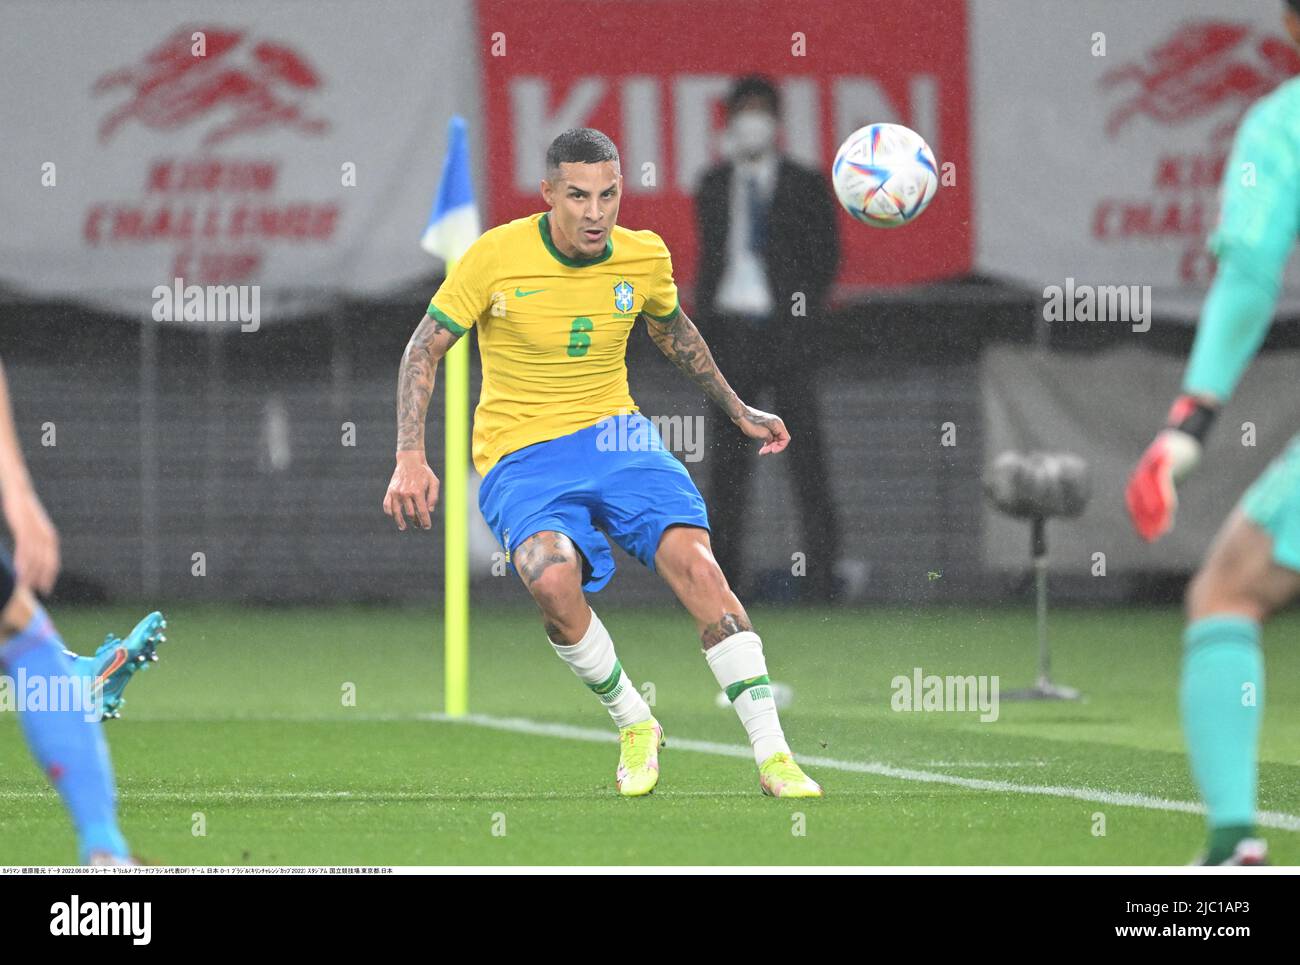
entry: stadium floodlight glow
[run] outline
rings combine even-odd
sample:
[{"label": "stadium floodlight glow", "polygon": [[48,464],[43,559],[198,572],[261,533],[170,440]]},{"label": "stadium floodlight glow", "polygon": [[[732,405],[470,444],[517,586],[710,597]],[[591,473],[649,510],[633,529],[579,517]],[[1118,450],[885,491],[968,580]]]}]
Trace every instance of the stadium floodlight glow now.
[{"label": "stadium floodlight glow", "polygon": [[1082,513],[1090,495],[1090,483],[1086,461],[1074,454],[1037,452],[1026,454],[1008,450],[997,458],[984,477],[985,494],[995,507],[1010,516],[1028,520],[1031,525],[1031,559],[1035,577],[1037,630],[1039,661],[1037,680],[1032,687],[1002,693],[1002,699],[1017,700],[1042,699],[1075,700],[1082,696],[1077,689],[1054,684],[1050,676],[1050,650],[1047,631],[1047,579],[1048,557],[1045,525],[1049,518],[1074,518]]}]

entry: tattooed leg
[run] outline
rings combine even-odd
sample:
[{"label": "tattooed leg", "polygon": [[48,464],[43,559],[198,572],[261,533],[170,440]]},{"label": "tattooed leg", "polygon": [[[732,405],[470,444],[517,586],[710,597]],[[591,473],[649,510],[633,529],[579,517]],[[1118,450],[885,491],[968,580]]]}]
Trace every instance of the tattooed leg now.
[{"label": "tattooed leg", "polygon": [[738,614],[734,613],[725,613],[721,619],[712,623],[706,624],[701,632],[701,638],[703,649],[707,650],[733,634],[745,630],[754,630],[746,615],[742,612]]},{"label": "tattooed leg", "polygon": [[[546,632],[557,654],[596,696],[620,729],[652,720],[652,713],[618,660],[610,634],[583,596],[581,584],[581,554],[569,537],[555,531],[542,531],[524,540],[515,552],[515,565],[542,613]],[[629,793],[624,787],[620,776],[620,788]]]},{"label": "tattooed leg", "polygon": [[[568,536],[552,531],[543,531],[527,538],[516,550],[516,566],[542,612],[546,632],[557,655],[594,694],[620,730],[652,721],[652,712],[618,660],[612,638],[597,614],[586,602],[581,587],[581,554]],[[624,784],[624,774],[620,768],[618,783],[624,793],[647,793],[646,789]],[[641,734],[641,740],[651,739],[651,729],[648,724]]]},{"label": "tattooed leg", "polygon": [[703,647],[706,651],[740,630],[752,630],[752,625],[742,605],[731,589],[713,555],[707,530],[694,526],[680,524],[668,527],[661,537],[655,560],[655,568],[663,577],[683,605],[695,619]]},{"label": "tattooed leg", "polygon": [[582,593],[581,580],[581,556],[569,536],[553,531],[541,531],[523,541],[514,552],[514,563],[525,585],[541,610],[548,639],[557,644],[573,644],[580,640],[589,626],[591,611]]}]

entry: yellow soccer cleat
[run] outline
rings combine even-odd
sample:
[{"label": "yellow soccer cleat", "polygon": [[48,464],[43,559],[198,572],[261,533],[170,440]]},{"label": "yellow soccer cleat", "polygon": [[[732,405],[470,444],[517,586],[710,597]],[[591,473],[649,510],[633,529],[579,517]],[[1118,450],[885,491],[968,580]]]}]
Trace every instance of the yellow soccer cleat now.
[{"label": "yellow soccer cleat", "polygon": [[619,732],[621,749],[616,778],[616,787],[622,795],[630,797],[648,795],[655,787],[659,779],[658,749],[665,744],[663,728],[653,717],[648,720],[621,728]]},{"label": "yellow soccer cleat", "polygon": [[760,786],[764,794],[779,798],[810,798],[823,796],[823,791],[819,784],[806,775],[788,753],[778,752],[766,759],[760,766]]}]

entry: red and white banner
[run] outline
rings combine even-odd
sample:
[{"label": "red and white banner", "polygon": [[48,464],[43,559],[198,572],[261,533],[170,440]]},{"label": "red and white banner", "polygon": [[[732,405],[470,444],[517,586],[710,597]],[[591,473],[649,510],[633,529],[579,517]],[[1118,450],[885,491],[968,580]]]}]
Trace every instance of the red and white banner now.
[{"label": "red and white banner", "polygon": [[[1156,313],[1195,314],[1215,268],[1203,244],[1217,221],[1219,183],[1237,124],[1249,105],[1300,70],[1300,52],[1282,30],[1282,2],[1255,0],[1226,4],[1219,0],[1133,3],[1129,0],[1087,0],[1047,4],[1037,0],[972,0],[970,9],[976,170],[975,206],[976,264],[982,271],[1039,287],[1066,283],[1152,285]],[[1285,301],[1300,305],[1298,277]]]},{"label": "red and white banner", "polygon": [[[688,306],[697,258],[693,198],[701,172],[720,159],[725,95],[736,76],[757,71],[773,77],[784,96],[784,148],[796,159],[825,170],[843,137],[866,122],[897,121],[918,130],[931,144],[948,180],[921,219],[899,231],[872,230],[841,214],[840,294],[983,272],[1032,286],[1152,285],[1156,313],[1195,313],[1213,268],[1203,245],[1216,217],[1218,183],[1233,131],[1246,107],[1300,69],[1300,54],[1283,34],[1278,0],[1131,2],[1127,0],[893,0],[853,20],[842,3],[567,0],[393,0],[368,7],[349,0],[308,3],[231,0],[214,12],[200,0],[85,3],[80,0],[13,0],[0,6],[0,224],[0,286],[35,297],[73,298],[124,311],[148,313],[158,285],[262,285],[264,306],[287,293],[380,293],[437,271],[418,246],[440,168],[447,118],[457,112],[468,119],[484,225],[538,211],[545,148],[561,129],[588,124],[610,133],[622,152],[626,190],[620,222],[657,231],[668,241]],[[1283,303],[1300,306],[1300,284]]]},{"label": "red and white banner", "polygon": [[660,233],[672,251],[678,284],[694,283],[697,243],[692,200],[699,176],[719,158],[725,95],[737,76],[756,72],[768,75],[783,91],[784,148],[795,159],[827,171],[842,138],[864,124],[889,120],[912,127],[928,139],[941,166],[950,161],[956,183],[942,188],[922,218],[902,231],[872,230],[840,211],[843,257],[839,280],[841,291],[912,283],[966,274],[971,266],[966,24],[964,0],[896,0],[847,19],[841,3],[790,4],[787,0],[740,0],[728,3],[664,0],[650,4],[571,0],[527,4],[511,0],[480,0],[478,21],[484,35],[484,116],[493,181],[487,223],[498,223],[544,208],[540,192],[546,147],[555,135],[570,127],[591,126],[606,132],[619,146],[625,185],[619,223]]},{"label": "red and white banner", "polygon": [[318,305],[320,291],[380,292],[438,269],[417,245],[437,183],[448,116],[472,109],[479,63],[471,55],[472,9],[468,3],[433,5],[415,0],[368,5],[330,0],[314,3],[228,2],[217,7],[197,0],[97,4],[8,2],[0,13],[0,112],[5,176],[0,187],[0,284],[31,296],[70,297],[129,313],[150,314],[156,285],[260,285],[265,318],[274,320],[276,300],[292,293]]}]

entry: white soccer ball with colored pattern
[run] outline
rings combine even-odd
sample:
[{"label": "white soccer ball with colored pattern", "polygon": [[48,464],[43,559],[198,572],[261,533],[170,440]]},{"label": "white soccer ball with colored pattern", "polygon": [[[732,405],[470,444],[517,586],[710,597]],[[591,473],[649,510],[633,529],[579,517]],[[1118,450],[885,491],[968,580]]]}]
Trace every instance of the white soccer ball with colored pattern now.
[{"label": "white soccer ball with colored pattern", "polygon": [[854,218],[873,227],[892,228],[907,224],[920,215],[932,200],[938,188],[938,169],[933,153],[923,138],[911,129],[897,124],[879,123],[859,128],[844,141],[836,155],[831,172],[834,189],[841,204]]}]

